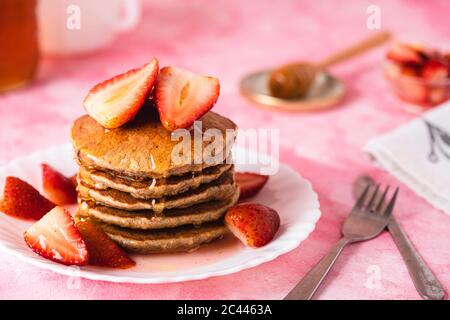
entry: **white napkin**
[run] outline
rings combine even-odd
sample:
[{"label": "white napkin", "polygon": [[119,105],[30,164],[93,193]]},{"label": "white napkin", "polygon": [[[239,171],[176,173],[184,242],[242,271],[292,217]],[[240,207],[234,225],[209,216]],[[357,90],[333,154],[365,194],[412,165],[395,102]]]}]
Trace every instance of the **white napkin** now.
[{"label": "white napkin", "polygon": [[419,195],[423,197],[435,207],[440,209],[450,215],[450,103],[446,103],[424,114],[413,121],[388,133],[370,140],[363,149],[370,154],[376,163],[407,185]]}]

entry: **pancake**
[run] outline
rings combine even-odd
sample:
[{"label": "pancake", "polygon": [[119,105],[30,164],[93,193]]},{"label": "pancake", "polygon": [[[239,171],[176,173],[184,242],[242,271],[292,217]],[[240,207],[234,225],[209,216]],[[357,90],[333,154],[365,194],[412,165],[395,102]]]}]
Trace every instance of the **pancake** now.
[{"label": "pancake", "polygon": [[99,190],[113,189],[129,193],[136,198],[144,199],[159,198],[179,194],[185,192],[190,189],[197,189],[201,184],[209,183],[217,179],[234,166],[230,164],[221,164],[213,167],[206,168],[199,172],[186,174],[177,176],[171,176],[167,178],[154,179],[150,178],[137,180],[126,177],[117,176],[112,173],[98,170],[88,170],[81,167],[79,173],[81,180],[90,186],[92,186]]},{"label": "pancake", "polygon": [[234,174],[233,170],[229,170],[218,179],[210,183],[202,185],[198,188],[176,195],[153,199],[139,199],[134,197],[127,193],[113,189],[100,190],[88,185],[78,177],[78,192],[81,199],[94,202],[117,209],[130,210],[152,210],[156,213],[160,213],[167,209],[188,207],[196,204],[214,200],[223,200],[228,198],[235,193],[237,187],[234,181]]},{"label": "pancake", "polygon": [[231,197],[225,200],[208,202],[181,209],[172,209],[164,211],[164,216],[155,215],[153,211],[128,211],[112,208],[105,206],[97,205],[92,202],[87,202],[80,199],[79,212],[84,216],[94,218],[104,223],[115,225],[126,228],[139,229],[153,229],[172,228],[188,224],[199,225],[203,223],[218,220],[225,214],[226,210],[237,202],[239,197],[239,189]]},{"label": "pancake", "polygon": [[[80,165],[90,169],[111,170],[120,176],[139,177],[162,178],[186,173],[200,171],[205,168],[222,163],[228,158],[235,136],[236,126],[232,121],[213,112],[209,112],[199,119],[202,123],[200,134],[210,129],[220,130],[224,142],[222,150],[216,150],[215,162],[209,163],[202,161],[195,163],[194,159],[202,159],[202,148],[194,148],[194,133],[199,130],[193,129],[189,130],[191,141],[191,150],[188,163],[180,161],[176,163],[172,160],[172,150],[180,143],[178,139],[174,139],[175,135],[163,127],[157,115],[150,113],[152,108],[143,108],[134,120],[122,127],[108,131],[86,114],[75,121],[71,130],[71,139],[76,155],[77,160]],[[213,142],[203,138],[201,142],[203,149]]]},{"label": "pancake", "polygon": [[[135,253],[145,254],[154,253],[183,252],[190,252],[202,245],[223,237],[229,231],[221,221],[203,224],[199,227],[185,226],[174,228],[154,230],[140,230],[124,228],[119,227],[102,223],[95,219],[87,218],[104,231],[111,239],[117,243],[127,251]],[[75,220],[85,219],[78,214]]]}]

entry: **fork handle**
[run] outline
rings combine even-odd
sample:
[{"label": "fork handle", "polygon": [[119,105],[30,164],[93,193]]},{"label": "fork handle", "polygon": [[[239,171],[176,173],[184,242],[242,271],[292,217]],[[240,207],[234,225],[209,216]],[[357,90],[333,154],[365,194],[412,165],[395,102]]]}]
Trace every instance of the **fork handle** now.
[{"label": "fork handle", "polygon": [[350,239],[344,237],[339,240],[327,254],[310,270],[296,286],[295,288],[290,291],[288,295],[283,299],[287,300],[310,300],[332,267],[342,251],[346,245],[350,243]]},{"label": "fork handle", "polygon": [[388,224],[388,228],[394,241],[396,244],[405,262],[416,289],[423,299],[440,300],[445,297],[445,292],[442,286],[416,250],[411,242],[401,227],[393,217]]}]

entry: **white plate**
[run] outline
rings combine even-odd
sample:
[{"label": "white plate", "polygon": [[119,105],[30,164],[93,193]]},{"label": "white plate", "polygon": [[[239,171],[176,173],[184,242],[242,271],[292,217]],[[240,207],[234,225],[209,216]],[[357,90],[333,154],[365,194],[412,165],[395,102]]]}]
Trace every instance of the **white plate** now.
[{"label": "white plate", "polygon": [[[78,267],[68,267],[45,259],[32,252],[26,245],[23,239],[23,233],[32,223],[10,217],[0,212],[0,249],[30,264],[66,275],[104,281],[138,283],[163,283],[203,279],[214,276],[230,274],[268,262],[296,248],[314,229],[320,215],[318,198],[310,183],[286,165],[280,164],[278,173],[270,177],[269,181],[263,190],[252,201],[263,203],[277,210],[281,218],[281,227],[274,240],[264,247],[256,249],[247,248],[231,235],[226,238],[205,246],[192,253],[164,254],[157,254],[146,256],[132,256],[137,263],[136,267],[124,270],[103,268],[90,266]],[[36,152],[26,157],[15,159],[0,169],[0,186],[3,186],[5,177],[9,175],[17,176],[41,190],[40,163],[48,163],[67,175],[71,175],[76,172],[77,167],[72,157],[72,150],[70,144],[66,144]],[[236,159],[248,156],[251,152],[237,147],[235,153]],[[253,171],[256,165],[236,165],[237,171]],[[69,208],[73,213],[75,207]]]}]

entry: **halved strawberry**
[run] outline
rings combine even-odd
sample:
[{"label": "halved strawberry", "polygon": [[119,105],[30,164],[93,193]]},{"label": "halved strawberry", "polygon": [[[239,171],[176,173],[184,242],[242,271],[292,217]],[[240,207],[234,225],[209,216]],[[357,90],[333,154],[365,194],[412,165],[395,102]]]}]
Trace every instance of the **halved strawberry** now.
[{"label": "halved strawberry", "polygon": [[69,212],[63,208],[59,207],[55,207],[31,227],[24,233],[24,239],[27,245],[36,253],[47,259],[67,265],[87,265],[89,256],[87,248],[79,232],[75,226],[74,222]]},{"label": "halved strawberry", "polygon": [[89,264],[93,265],[116,268],[121,268],[123,269],[132,267],[136,264],[132,259],[128,257],[126,253],[102,231],[89,221],[81,221],[77,223],[77,227],[82,236],[82,237],[86,244],[89,254]]},{"label": "halved strawberry", "polygon": [[263,187],[267,183],[269,176],[246,172],[235,172],[235,180],[240,189],[240,195],[239,200],[243,200],[253,196],[257,194]]},{"label": "halved strawberry", "polygon": [[387,59],[398,63],[407,64],[420,64],[422,61],[422,57],[420,53],[411,46],[401,43],[396,42],[387,53]]},{"label": "halved strawberry", "polygon": [[211,109],[216,102],[218,98],[220,90],[220,85],[218,79],[212,77],[199,75],[177,67],[169,66],[161,69],[156,86],[155,92],[156,102],[162,124],[169,130],[173,131],[179,128],[188,128],[198,119]]},{"label": "halved strawberry", "polygon": [[55,204],[45,198],[32,186],[26,182],[16,177],[8,176],[5,181],[5,184],[3,196],[0,202],[0,211],[11,216],[24,219],[38,220],[53,208],[55,207]]},{"label": "halved strawberry", "polygon": [[83,105],[89,115],[106,128],[111,129],[119,127],[133,119],[142,106],[152,89],[157,77],[159,68],[157,59],[154,59],[149,63],[140,68],[131,70],[125,73],[118,75],[95,86],[91,89],[84,100]]},{"label": "halved strawberry", "polygon": [[241,203],[229,209],[228,210],[225,216],[225,223],[232,233],[242,241],[246,245],[252,247],[260,247],[265,245],[272,240],[279,228],[280,224],[280,218],[277,212],[273,209],[263,205],[255,203]]},{"label": "halved strawberry", "polygon": [[447,79],[449,76],[449,68],[445,63],[438,60],[430,60],[425,63],[422,69],[422,77],[427,80],[432,81],[438,81]]},{"label": "halved strawberry", "polygon": [[42,172],[43,188],[45,193],[49,199],[58,205],[63,205],[76,203],[77,197],[76,190],[71,179],[63,175],[47,164],[43,163],[45,164],[41,164]]}]

